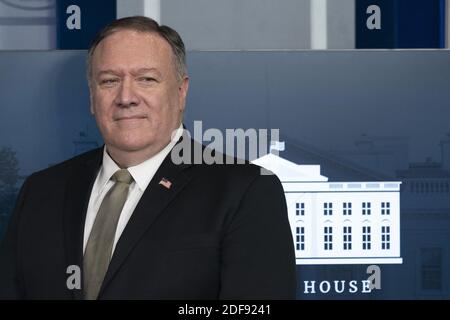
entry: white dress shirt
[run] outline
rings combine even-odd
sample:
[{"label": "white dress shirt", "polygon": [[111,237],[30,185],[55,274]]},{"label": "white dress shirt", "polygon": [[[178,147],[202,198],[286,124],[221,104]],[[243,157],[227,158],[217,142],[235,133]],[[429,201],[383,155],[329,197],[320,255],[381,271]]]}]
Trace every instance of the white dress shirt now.
[{"label": "white dress shirt", "polygon": [[[120,215],[116,230],[112,252],[114,252],[117,242],[126,226],[132,214],[148,185],[165,158],[181,136],[184,128],[180,125],[176,133],[168,145],[155,155],[149,159],[135,166],[127,168],[134,180],[131,184],[129,188],[128,196]],[[114,184],[111,178],[116,171],[121,169],[108,154],[105,146],[103,153],[103,162],[95,181],[91,193],[84,228],[84,232],[83,253],[84,253],[96,216],[105,195]]]}]

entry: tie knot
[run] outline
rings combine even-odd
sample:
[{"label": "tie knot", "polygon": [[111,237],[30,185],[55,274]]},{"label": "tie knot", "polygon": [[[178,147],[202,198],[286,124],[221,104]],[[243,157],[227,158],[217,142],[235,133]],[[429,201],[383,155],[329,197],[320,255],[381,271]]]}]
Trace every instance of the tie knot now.
[{"label": "tie knot", "polygon": [[124,183],[130,185],[133,180],[133,178],[127,169],[123,169],[116,171],[112,177],[112,180],[117,182]]}]

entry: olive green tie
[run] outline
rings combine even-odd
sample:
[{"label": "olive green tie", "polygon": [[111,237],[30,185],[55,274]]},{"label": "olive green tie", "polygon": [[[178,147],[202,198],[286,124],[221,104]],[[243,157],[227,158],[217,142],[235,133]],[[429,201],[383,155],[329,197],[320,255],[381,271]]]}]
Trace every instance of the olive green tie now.
[{"label": "olive green tie", "polygon": [[133,179],[127,169],[122,169],[115,172],[111,179],[115,181],[115,183],[105,196],[97,213],[86,247],[83,260],[83,272],[84,296],[86,300],[93,300],[97,298],[99,292],[110,262],[116,229],[120,214],[127,198],[129,187]]}]

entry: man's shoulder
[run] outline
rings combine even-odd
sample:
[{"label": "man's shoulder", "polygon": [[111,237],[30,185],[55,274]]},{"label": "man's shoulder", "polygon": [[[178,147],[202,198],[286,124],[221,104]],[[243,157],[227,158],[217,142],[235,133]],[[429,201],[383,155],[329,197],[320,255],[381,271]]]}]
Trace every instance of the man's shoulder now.
[{"label": "man's shoulder", "polygon": [[227,177],[253,178],[255,178],[261,174],[261,167],[258,166],[247,161],[243,162],[240,160],[233,162],[223,162],[208,164],[201,164],[199,167],[200,170],[208,174],[219,175]]},{"label": "man's shoulder", "polygon": [[214,160],[210,159],[207,161],[203,158],[201,163],[197,164],[194,163],[195,170],[201,175],[210,179],[213,179],[219,183],[245,184],[247,185],[251,184],[256,180],[263,180],[269,183],[274,183],[279,184],[279,178],[271,172],[261,167],[246,160],[240,159],[221,153],[213,154]]}]

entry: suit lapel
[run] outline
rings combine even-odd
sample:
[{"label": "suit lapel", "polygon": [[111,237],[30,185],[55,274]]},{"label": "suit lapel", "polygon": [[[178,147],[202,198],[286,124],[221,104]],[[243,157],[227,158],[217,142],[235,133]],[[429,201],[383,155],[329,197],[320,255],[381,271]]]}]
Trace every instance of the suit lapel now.
[{"label": "suit lapel", "polygon": [[[165,208],[189,182],[190,177],[182,171],[191,165],[187,164],[175,165],[172,161],[169,153],[154,176],[146,189],[123,232],[117,244],[110,264],[101,289],[99,295],[100,296],[126,259],[128,255],[143,235],[152,225],[161,213],[162,214]],[[170,189],[159,183],[164,178],[171,182]]]},{"label": "suit lapel", "polygon": [[[93,151],[93,155],[85,162],[81,164],[79,170],[75,170],[74,174],[69,178],[66,191],[64,215],[64,231],[66,255],[66,260],[67,266],[74,265],[79,266],[82,271],[84,224],[89,200],[92,187],[102,160],[102,148]],[[74,299],[83,299],[83,295],[82,290],[73,289],[72,291]]]}]

